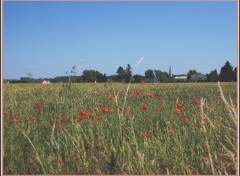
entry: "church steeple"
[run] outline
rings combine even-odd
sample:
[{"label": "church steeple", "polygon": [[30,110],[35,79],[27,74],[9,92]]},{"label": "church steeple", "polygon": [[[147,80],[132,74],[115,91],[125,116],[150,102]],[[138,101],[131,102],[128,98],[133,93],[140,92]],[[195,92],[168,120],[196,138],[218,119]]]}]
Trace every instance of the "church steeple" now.
[{"label": "church steeple", "polygon": [[171,66],[170,64],[169,73],[169,78],[173,77],[172,76],[171,70]]}]

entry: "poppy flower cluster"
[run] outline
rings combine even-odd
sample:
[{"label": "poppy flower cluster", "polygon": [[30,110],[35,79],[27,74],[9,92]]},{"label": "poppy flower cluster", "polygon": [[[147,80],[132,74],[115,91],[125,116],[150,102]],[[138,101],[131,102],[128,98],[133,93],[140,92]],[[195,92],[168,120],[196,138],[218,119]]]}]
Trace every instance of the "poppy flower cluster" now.
[{"label": "poppy flower cluster", "polygon": [[33,116],[31,118],[32,121],[36,120],[36,118],[37,117]]},{"label": "poppy flower cluster", "polygon": [[104,113],[108,113],[109,111],[109,109],[105,107],[106,108],[102,108],[102,112]]},{"label": "poppy flower cluster", "polygon": [[83,116],[79,116],[76,121],[79,122],[81,122],[83,120]]},{"label": "poppy flower cluster", "polygon": [[147,104],[144,104],[143,106],[143,110],[147,110],[147,106],[148,108]]},{"label": "poppy flower cluster", "polygon": [[109,97],[109,100],[112,100],[116,97],[113,95]]},{"label": "poppy flower cluster", "polygon": [[3,116],[8,116],[10,114],[7,112],[3,112]]},{"label": "poppy flower cluster", "polygon": [[147,93],[146,96],[149,98],[153,98],[153,95],[151,93]]},{"label": "poppy flower cluster", "polygon": [[168,128],[167,133],[172,134],[174,133],[174,130],[170,129],[169,130]]},{"label": "poppy flower cluster", "polygon": [[203,109],[206,111],[209,109],[208,105],[207,107],[206,105]]},{"label": "poppy flower cluster", "polygon": [[185,123],[188,123],[188,120],[185,118],[180,118],[181,121]]},{"label": "poppy flower cluster", "polygon": [[182,109],[182,104],[178,104],[176,109],[175,110],[175,114],[179,115],[181,113]]},{"label": "poppy flower cluster", "polygon": [[79,116],[80,115],[77,119],[77,122],[81,122],[84,118],[84,116],[88,116],[90,118],[94,118],[94,114],[90,112],[88,113],[82,110],[79,112]]},{"label": "poppy flower cluster", "polygon": [[156,114],[159,114],[160,112],[160,108],[157,108],[155,111]]},{"label": "poppy flower cluster", "polygon": [[194,99],[193,103],[196,104],[197,104],[201,105],[201,101],[198,99]]},{"label": "poppy flower cluster", "polygon": [[136,91],[132,94],[134,94],[134,96],[139,96],[140,94],[140,92]]},{"label": "poppy flower cluster", "polygon": [[175,114],[179,115],[181,111],[180,109],[176,108],[175,110]]},{"label": "poppy flower cluster", "polygon": [[143,137],[149,139],[147,138],[151,138],[150,137],[149,133],[143,133],[142,135]]},{"label": "poppy flower cluster", "polygon": [[17,119],[13,118],[15,119],[12,119],[8,122],[11,124],[13,124],[17,122]]},{"label": "poppy flower cluster", "polygon": [[94,114],[92,113],[88,113],[88,117],[91,118],[95,117],[94,116]]},{"label": "poppy flower cluster", "polygon": [[200,116],[199,121],[201,124],[205,124],[206,120],[206,118],[205,117],[201,117]]},{"label": "poppy flower cluster", "polygon": [[37,103],[34,107],[34,108],[39,110],[43,110],[43,109],[42,105],[38,104]]}]

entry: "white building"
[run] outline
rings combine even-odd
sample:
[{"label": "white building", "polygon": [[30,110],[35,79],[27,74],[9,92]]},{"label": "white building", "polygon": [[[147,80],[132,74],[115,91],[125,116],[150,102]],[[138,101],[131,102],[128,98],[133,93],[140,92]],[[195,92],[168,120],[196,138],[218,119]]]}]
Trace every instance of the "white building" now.
[{"label": "white building", "polygon": [[51,82],[49,81],[44,80],[43,79],[42,84],[49,84]]},{"label": "white building", "polygon": [[187,75],[183,75],[185,74],[181,75],[173,75],[173,80],[180,81],[186,81],[187,79]]}]

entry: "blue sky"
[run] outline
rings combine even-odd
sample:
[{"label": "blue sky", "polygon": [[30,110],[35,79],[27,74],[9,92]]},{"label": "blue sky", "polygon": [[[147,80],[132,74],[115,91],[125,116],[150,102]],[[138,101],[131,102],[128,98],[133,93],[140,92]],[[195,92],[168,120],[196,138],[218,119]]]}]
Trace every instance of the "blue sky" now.
[{"label": "blue sky", "polygon": [[133,73],[143,75],[147,69],[158,69],[169,72],[168,71],[171,64],[173,74],[186,74],[191,68],[205,74],[217,68],[218,73],[227,60],[234,68],[237,64],[236,51],[236,2],[3,2],[4,33],[3,50],[4,50],[3,65],[4,69],[3,72],[3,79],[18,79],[26,76],[30,72],[34,78],[52,78],[58,76],[64,76],[66,71],[71,69],[72,65],[78,65],[77,75],[81,75],[84,69],[93,69],[109,75],[114,74],[119,66],[126,67],[128,63],[133,67],[141,57],[144,57],[143,61],[139,64],[137,68],[133,69]]}]

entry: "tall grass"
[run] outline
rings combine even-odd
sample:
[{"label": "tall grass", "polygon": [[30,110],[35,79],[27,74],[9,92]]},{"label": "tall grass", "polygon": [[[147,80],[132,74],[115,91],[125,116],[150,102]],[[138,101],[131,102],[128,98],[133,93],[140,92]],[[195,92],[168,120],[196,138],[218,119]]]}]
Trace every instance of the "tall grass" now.
[{"label": "tall grass", "polygon": [[[236,92],[236,83],[218,85],[211,83],[158,84],[131,84],[131,89],[129,89],[130,84],[72,84],[66,84],[41,85],[35,84],[4,85],[4,111],[9,113],[3,117],[4,127],[3,141],[4,153],[3,157],[4,169],[4,174],[125,174],[185,174],[189,175],[204,174],[221,175],[228,174],[233,175],[237,173],[237,143]],[[86,115],[78,122],[80,110],[94,114],[93,119]],[[175,110],[179,104],[183,104],[180,114],[175,114]],[[34,109],[35,104],[43,105],[43,110]],[[10,125],[9,121],[14,118],[18,119],[16,123]],[[103,113],[102,108],[108,108],[108,113]],[[147,92],[152,94],[153,98],[146,97]],[[194,105],[194,99],[198,99],[200,103]],[[141,92],[139,96],[134,96],[135,91]],[[143,110],[143,104],[147,104],[147,109]],[[184,117],[188,122],[180,121]],[[32,120],[32,116],[36,116],[36,120]],[[163,98],[156,98],[159,94]],[[171,129],[174,133],[167,133]],[[201,118],[206,119],[201,122]]]}]

